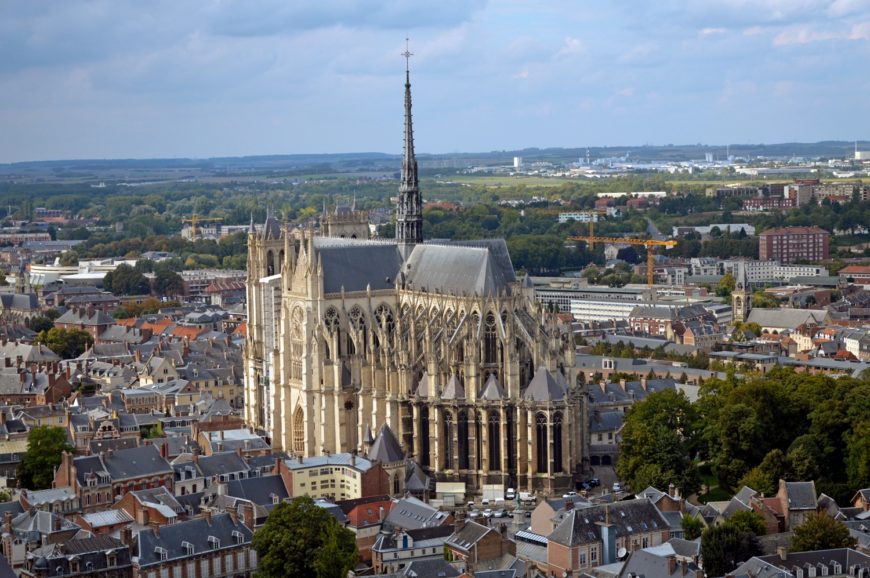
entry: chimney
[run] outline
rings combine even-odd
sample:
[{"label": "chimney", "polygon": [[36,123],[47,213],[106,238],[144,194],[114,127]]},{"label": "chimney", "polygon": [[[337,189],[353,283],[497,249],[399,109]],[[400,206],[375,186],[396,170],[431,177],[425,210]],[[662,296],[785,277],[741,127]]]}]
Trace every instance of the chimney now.
[{"label": "chimney", "polygon": [[234,526],[238,525],[239,519],[237,510],[234,508],[228,508],[227,512],[229,513],[232,522]]},{"label": "chimney", "polygon": [[626,390],[626,381],[624,378],[620,378],[619,383],[619,385],[623,392]]},{"label": "chimney", "polygon": [[54,532],[58,532],[61,530],[62,526],[62,518],[58,515],[53,515],[52,518],[52,527]]},{"label": "chimney", "polygon": [[671,497],[675,497],[675,485],[674,483],[670,483],[668,487],[668,495]]},{"label": "chimney", "polygon": [[667,558],[668,570],[668,574],[669,576],[674,574],[676,569],[676,564],[677,564],[675,556],[668,556]]},{"label": "chimney", "polygon": [[780,561],[784,562],[787,560],[788,552],[787,548],[784,546],[779,546],[776,548],[776,552],[780,559]]},{"label": "chimney", "polygon": [[596,522],[600,529],[600,533],[602,545],[602,564],[610,564],[616,562],[616,526],[609,521],[609,511],[608,506],[605,506],[605,520],[602,522]]},{"label": "chimney", "polygon": [[204,511],[204,517],[206,521],[206,522],[210,527],[212,524],[212,513],[210,508],[206,508]]},{"label": "chimney", "polygon": [[129,525],[125,527],[120,530],[120,541],[124,544],[128,546],[132,546],[133,540],[133,536],[132,529]]},{"label": "chimney", "polygon": [[13,517],[11,511],[6,511],[4,514],[4,524],[3,522],[4,533],[12,535],[12,521]]},{"label": "chimney", "polygon": [[228,490],[228,484],[225,482],[219,482],[217,486],[217,495],[222,496],[226,495]]},{"label": "chimney", "polygon": [[685,577],[688,571],[688,566],[687,562],[684,558],[682,561],[681,559],[681,575]]},{"label": "chimney", "polygon": [[169,444],[168,439],[165,442],[161,444],[160,449],[160,454],[162,458],[167,459],[168,457],[168,448]]},{"label": "chimney", "polygon": [[646,376],[641,376],[640,381],[641,386],[644,391],[647,391],[648,385],[648,381]]},{"label": "chimney", "polygon": [[[385,511],[383,506],[380,506],[378,510],[378,516],[379,522],[381,522],[382,523],[385,517]],[[11,518],[11,514],[7,513],[8,514]]]}]

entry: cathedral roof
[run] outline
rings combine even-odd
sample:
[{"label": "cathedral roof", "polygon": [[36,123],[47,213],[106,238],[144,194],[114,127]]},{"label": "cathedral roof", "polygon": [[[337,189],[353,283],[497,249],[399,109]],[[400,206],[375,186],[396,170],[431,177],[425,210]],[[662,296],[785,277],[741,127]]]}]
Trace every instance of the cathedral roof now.
[{"label": "cathedral roof", "polygon": [[391,463],[403,461],[405,456],[400,444],[389,426],[385,423],[381,428],[368,454],[368,458],[374,461],[379,461],[383,463]]},{"label": "cathedral roof", "polygon": [[452,375],[449,380],[440,398],[447,400],[460,399],[465,399],[465,389],[456,375]]},{"label": "cathedral roof", "polygon": [[549,370],[540,368],[535,373],[529,385],[523,393],[523,398],[530,401],[556,401],[564,399],[565,395],[565,390],[562,384],[553,375]]},{"label": "cathedral roof", "polygon": [[507,289],[510,283],[517,281],[504,239],[460,243],[416,245],[403,269],[406,276],[406,283],[413,289],[418,290],[425,289],[430,292],[476,295],[493,295]]},{"label": "cathedral roof", "polygon": [[494,373],[490,375],[485,384],[484,388],[479,397],[485,400],[492,401],[496,401],[504,399],[505,395],[504,391]]},{"label": "cathedral roof", "polygon": [[348,292],[365,291],[370,284],[372,290],[392,289],[395,285],[395,279],[401,267],[401,257],[396,244],[370,241],[336,238],[316,237],[314,241],[315,250],[323,266],[324,293],[339,293],[342,287]]}]

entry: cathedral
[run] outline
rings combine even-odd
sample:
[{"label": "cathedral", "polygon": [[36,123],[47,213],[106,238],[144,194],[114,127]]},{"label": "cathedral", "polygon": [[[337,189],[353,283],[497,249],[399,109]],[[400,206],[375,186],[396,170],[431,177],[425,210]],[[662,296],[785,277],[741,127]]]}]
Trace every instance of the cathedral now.
[{"label": "cathedral", "polygon": [[263,226],[249,231],[247,292],[248,314],[245,371],[246,423],[270,439],[273,447],[301,457],[333,453],[367,453],[372,444],[371,431],[387,432],[428,476],[438,481],[465,482],[470,491],[479,491],[484,484],[503,484],[520,490],[558,492],[572,488],[583,467],[588,442],[585,392],[577,385],[571,332],[536,302],[532,285],[516,275],[504,240],[424,242],[422,206],[413,136],[410,75],[406,67],[404,114],[404,146],[394,240],[371,240],[365,213],[341,207],[322,215],[320,230],[292,230],[269,213]]}]

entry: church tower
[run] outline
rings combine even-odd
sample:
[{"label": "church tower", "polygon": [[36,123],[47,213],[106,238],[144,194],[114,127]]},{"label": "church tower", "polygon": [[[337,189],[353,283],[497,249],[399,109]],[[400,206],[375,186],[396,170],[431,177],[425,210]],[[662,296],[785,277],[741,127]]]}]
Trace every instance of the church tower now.
[{"label": "church tower", "polygon": [[746,276],[745,263],[741,260],[738,264],[735,287],[732,293],[732,314],[734,323],[743,322],[747,320],[749,311],[751,307],[751,298]]},{"label": "church tower", "polygon": [[413,138],[411,88],[408,62],[411,55],[406,46],[405,56],[406,61],[405,108],[404,143],[404,150],[401,173],[401,179],[396,218],[396,239],[403,259],[407,259],[416,244],[423,242],[422,227],[422,203],[419,188],[417,162],[415,156]]}]

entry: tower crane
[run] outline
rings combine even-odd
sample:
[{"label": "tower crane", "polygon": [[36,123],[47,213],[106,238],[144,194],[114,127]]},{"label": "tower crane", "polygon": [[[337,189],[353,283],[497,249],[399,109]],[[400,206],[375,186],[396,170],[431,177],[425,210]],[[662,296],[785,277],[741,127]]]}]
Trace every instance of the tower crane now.
[{"label": "tower crane", "polygon": [[202,222],[218,222],[224,219],[220,217],[202,217],[195,213],[189,218],[183,218],[181,223],[190,223],[191,227],[191,240],[195,240],[197,235],[197,223]]},{"label": "tower crane", "polygon": [[671,240],[637,239],[601,236],[593,235],[594,229],[590,220],[590,234],[585,236],[571,236],[566,239],[573,241],[586,241],[590,248],[597,242],[616,244],[639,245],[644,246],[647,250],[647,281],[648,287],[652,287],[654,283],[654,255],[653,248],[658,247],[672,248],[677,245],[677,241]]}]

